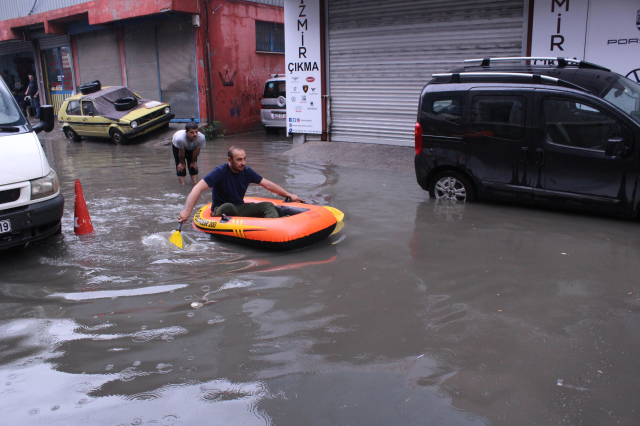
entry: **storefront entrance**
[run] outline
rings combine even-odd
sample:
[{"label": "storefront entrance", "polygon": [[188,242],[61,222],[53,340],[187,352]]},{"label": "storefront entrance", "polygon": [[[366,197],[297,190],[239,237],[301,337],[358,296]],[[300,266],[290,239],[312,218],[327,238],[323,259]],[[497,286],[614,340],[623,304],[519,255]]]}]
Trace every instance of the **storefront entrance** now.
[{"label": "storefront entrance", "polygon": [[59,110],[64,100],[73,95],[73,87],[74,89],[71,55],[71,50],[69,46],[45,49],[41,51],[41,56],[43,63],[44,84],[45,88],[47,102],[54,106],[54,114],[57,116]]}]

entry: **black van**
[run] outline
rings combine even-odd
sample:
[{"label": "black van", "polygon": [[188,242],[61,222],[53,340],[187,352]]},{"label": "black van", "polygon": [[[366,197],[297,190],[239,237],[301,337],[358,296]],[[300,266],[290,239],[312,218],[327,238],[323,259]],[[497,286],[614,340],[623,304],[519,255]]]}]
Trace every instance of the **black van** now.
[{"label": "black van", "polygon": [[471,201],[477,198],[491,198],[573,206],[628,216],[636,216],[639,210],[637,190],[640,161],[640,95],[640,85],[601,66],[566,58],[492,58],[464,61],[468,66],[443,74],[435,74],[421,93],[415,133],[415,171],[418,184],[433,197],[463,201]]}]

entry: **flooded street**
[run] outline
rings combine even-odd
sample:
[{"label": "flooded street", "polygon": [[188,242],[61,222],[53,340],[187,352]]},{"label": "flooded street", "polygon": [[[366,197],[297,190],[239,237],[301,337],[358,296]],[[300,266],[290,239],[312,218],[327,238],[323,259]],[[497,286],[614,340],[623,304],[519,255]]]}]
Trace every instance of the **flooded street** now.
[{"label": "flooded street", "polygon": [[[249,167],[311,203],[336,207],[345,213],[344,229],[318,244],[291,252],[269,252],[214,240],[189,226],[183,227],[184,252],[168,242],[192,185],[180,186],[173,171],[172,147],[149,141],[120,146],[98,139],[75,144],[55,139],[42,142],[51,166],[57,171],[66,201],[62,235],[0,254],[0,420],[1,425],[496,425],[637,425],[640,366],[636,359],[640,350],[640,228],[637,222],[492,203],[439,204],[418,187],[412,168],[413,149],[406,148],[407,168],[379,170],[361,163],[356,150],[330,164],[319,160],[303,144],[304,155],[289,154],[292,139],[259,133],[208,142],[198,161],[202,175],[225,161],[228,147],[237,143],[245,149]],[[74,179],[80,179],[96,233],[78,237],[73,232]],[[253,185],[246,195],[274,198],[268,191]],[[210,192],[204,192],[197,206],[210,202]]]}]

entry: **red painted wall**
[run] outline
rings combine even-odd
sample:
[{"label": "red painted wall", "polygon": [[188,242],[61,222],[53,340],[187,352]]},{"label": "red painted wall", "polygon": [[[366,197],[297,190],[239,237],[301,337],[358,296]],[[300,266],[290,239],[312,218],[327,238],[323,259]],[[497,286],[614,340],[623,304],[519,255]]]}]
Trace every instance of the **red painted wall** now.
[{"label": "red painted wall", "polygon": [[228,135],[263,129],[260,119],[261,98],[266,80],[276,73],[284,74],[285,65],[284,54],[256,53],[255,21],[284,23],[284,12],[282,8],[238,1],[224,1],[220,7],[210,19],[209,27],[213,86],[214,112],[215,120],[219,122]]}]

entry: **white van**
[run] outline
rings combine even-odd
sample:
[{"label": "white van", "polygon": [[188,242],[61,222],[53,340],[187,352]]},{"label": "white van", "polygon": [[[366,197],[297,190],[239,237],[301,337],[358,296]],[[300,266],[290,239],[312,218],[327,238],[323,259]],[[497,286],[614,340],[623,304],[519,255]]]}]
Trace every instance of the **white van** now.
[{"label": "white van", "polygon": [[16,246],[23,246],[30,242],[38,240],[60,232],[64,203],[64,199],[60,191],[58,178],[54,170],[50,167],[40,142],[36,134],[43,130],[50,132],[53,128],[53,107],[49,105],[42,105],[40,111],[41,122],[32,127],[25,118],[5,83],[0,78],[0,250]]},{"label": "white van", "polygon": [[263,95],[261,101],[261,121],[267,133],[276,132],[280,129],[286,129],[286,84],[285,75],[281,74],[272,74],[270,79],[266,80]]}]

